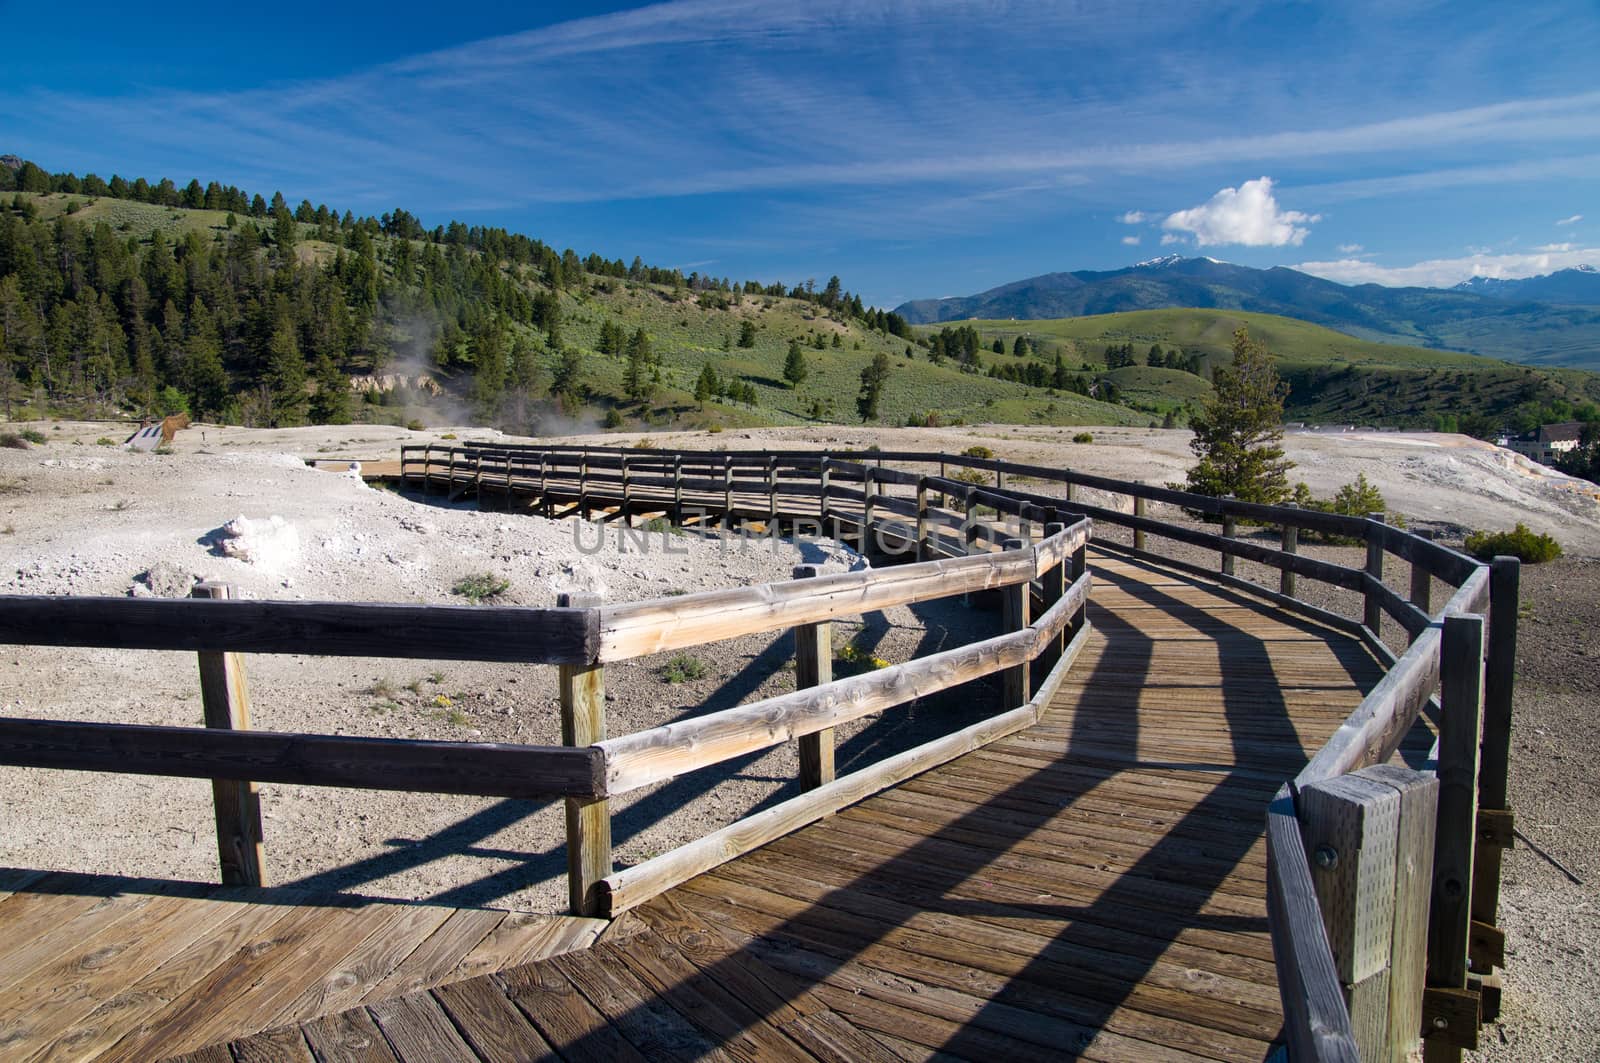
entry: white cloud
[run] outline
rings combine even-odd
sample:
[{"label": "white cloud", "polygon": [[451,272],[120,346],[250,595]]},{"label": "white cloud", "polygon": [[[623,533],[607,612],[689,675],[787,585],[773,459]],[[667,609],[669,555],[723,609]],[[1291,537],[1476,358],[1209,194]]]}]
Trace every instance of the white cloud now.
[{"label": "white cloud", "polygon": [[1161,246],[1167,246],[1183,242],[1183,238],[1172,233],[1166,233],[1161,236]]},{"label": "white cloud", "polygon": [[1561,242],[1542,245],[1533,248],[1533,252],[1549,254],[1569,252],[1575,249],[1577,245],[1571,242]]},{"label": "white cloud", "polygon": [[1334,261],[1304,262],[1291,268],[1345,284],[1374,283],[1389,286],[1449,287],[1475,276],[1505,279],[1531,277],[1600,260],[1600,247],[1577,247],[1570,245],[1549,245],[1566,248],[1560,251],[1537,248],[1530,252],[1496,254],[1476,253],[1460,258],[1427,260],[1407,266],[1390,267],[1359,259],[1349,258]]},{"label": "white cloud", "polygon": [[1121,243],[1128,246],[1138,246],[1141,242],[1141,237],[1137,235],[1129,235],[1121,238]]},{"label": "white cloud", "polygon": [[1558,220],[1554,223],[1558,226],[1567,226],[1575,224],[1583,219],[1584,215],[1580,213]]},{"label": "white cloud", "polygon": [[1336,250],[1342,254],[1349,255],[1353,255],[1363,251],[1365,247],[1358,243],[1338,244]]},{"label": "white cloud", "polygon": [[1236,189],[1231,187],[1220,190],[1207,203],[1171,214],[1161,224],[1168,232],[1191,233],[1199,246],[1234,244],[1249,246],[1299,246],[1310,232],[1305,226],[1320,220],[1320,216],[1281,210],[1272,193],[1273,180],[1266,176],[1244,183]]},{"label": "white cloud", "polygon": [[1123,224],[1134,225],[1140,224],[1144,222],[1148,219],[1149,215],[1142,211],[1130,210],[1119,216],[1118,220]]}]

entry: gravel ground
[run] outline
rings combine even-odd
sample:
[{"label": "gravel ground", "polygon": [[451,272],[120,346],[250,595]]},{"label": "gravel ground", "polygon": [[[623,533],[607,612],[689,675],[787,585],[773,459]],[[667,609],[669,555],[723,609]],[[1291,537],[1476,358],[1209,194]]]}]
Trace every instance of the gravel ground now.
[{"label": "gravel ground", "polygon": [[[801,561],[843,568],[862,563],[849,551],[812,544],[759,544],[743,549],[684,536],[647,555],[578,551],[570,524],[420,503],[303,465],[303,458],[394,459],[402,442],[442,441],[441,435],[373,427],[255,431],[201,426],[180,434],[170,455],[135,455],[94,442],[127,433],[109,425],[44,425],[51,442],[29,451],[0,450],[0,593],[180,594],[199,576],[231,581],[252,597],[448,602],[461,576],[490,571],[510,581],[505,602],[550,605],[559,589],[598,589],[618,601],[784,578]],[[1507,527],[1517,519],[1560,538],[1571,557],[1524,569],[1511,787],[1521,840],[1506,856],[1501,921],[1509,939],[1503,1016],[1474,1058],[1514,1061],[1600,1059],[1600,819],[1600,761],[1589,748],[1600,669],[1600,509],[1594,490],[1482,444],[1449,435],[1289,435],[1297,475],[1325,496],[1364,471],[1408,521],[1448,542],[1474,527]],[[264,786],[269,874],[274,882],[398,897],[558,911],[564,891],[560,809],[535,803]],[[554,670],[441,662],[252,656],[248,666],[257,725],[265,729],[538,742],[558,740]],[[199,781],[0,769],[0,863],[208,880],[214,873],[208,786]],[[16,647],[0,652],[0,714],[193,725],[200,713],[193,655]],[[1188,462],[1187,433],[1095,428],[1095,444],[1071,444],[1072,431],[999,426],[933,430],[818,428],[657,437],[660,446],[744,449],[811,446],[945,450],[988,445],[1001,457],[1153,483],[1179,481]],[[793,688],[791,657],[781,635],[731,641],[694,654],[706,675],[672,684],[658,658],[607,668],[608,712],[614,734]],[[702,772],[614,803],[619,862],[639,861],[791,793],[797,764],[790,747],[719,770]],[[986,635],[994,617],[956,602],[836,626],[836,637],[894,662]],[[926,703],[840,729],[841,770],[966,721],[963,705]],[[220,528],[239,515],[255,522],[254,559],[225,556]],[[1358,596],[1300,580],[1302,598],[1359,616]],[[1304,552],[1358,566],[1362,550],[1305,544]],[[1178,545],[1172,554],[1210,568],[1217,555]],[[1276,586],[1276,573],[1240,562],[1238,574]],[[1406,592],[1405,568],[1391,563],[1386,581]],[[274,514],[295,533],[270,532]],[[611,446],[633,437],[590,437]],[[460,437],[499,438],[476,428]]]}]

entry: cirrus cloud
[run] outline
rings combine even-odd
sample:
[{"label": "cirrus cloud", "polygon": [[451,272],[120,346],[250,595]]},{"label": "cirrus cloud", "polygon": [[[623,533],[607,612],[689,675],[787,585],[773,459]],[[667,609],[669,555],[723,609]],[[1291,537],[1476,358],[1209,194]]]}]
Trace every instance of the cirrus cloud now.
[{"label": "cirrus cloud", "polygon": [[1169,234],[1188,233],[1199,246],[1235,244],[1246,246],[1300,246],[1310,231],[1306,226],[1321,220],[1319,215],[1281,209],[1273,194],[1273,179],[1264,177],[1242,183],[1238,188],[1227,187],[1219,191],[1206,203],[1170,214],[1161,224]]}]

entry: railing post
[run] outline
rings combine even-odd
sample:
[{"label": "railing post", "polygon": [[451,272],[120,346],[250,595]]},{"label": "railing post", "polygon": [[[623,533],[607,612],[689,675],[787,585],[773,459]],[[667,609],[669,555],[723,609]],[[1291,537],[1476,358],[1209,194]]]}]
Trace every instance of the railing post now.
[{"label": "railing post", "polygon": [[[222,883],[226,885],[264,886],[264,844],[258,787],[252,781],[213,779],[212,784]],[[250,701],[242,658],[235,652],[202,652],[197,654],[205,727],[220,730],[250,730]],[[236,597],[232,585],[204,582],[193,587],[191,598],[227,600]]]},{"label": "railing post", "polygon": [[[1225,511],[1223,515],[1222,536],[1227,539],[1232,539],[1236,534],[1237,528],[1235,515]],[[1221,553],[1220,564],[1220,570],[1223,574],[1231,576],[1235,574],[1235,556],[1224,549]],[[1232,496],[1228,495],[1226,499],[1231,500]]]},{"label": "railing post", "polygon": [[[1068,585],[1076,583],[1087,571],[1087,543],[1075,548],[1070,558],[1067,576]],[[1088,601],[1086,596],[1068,630],[1074,636],[1086,626]]]},{"label": "railing post", "polygon": [[1416,1047],[1420,1029],[1428,902],[1438,788],[1436,778],[1401,768],[1381,766],[1309,785],[1301,791],[1296,807],[1324,925],[1347,1003],[1352,1029],[1363,1060],[1405,1060]]},{"label": "railing post", "polygon": [[[598,913],[598,900],[594,894],[595,884],[612,873],[611,825],[608,800],[565,799],[565,808],[570,909],[573,915],[586,916]],[[606,728],[603,668],[599,663],[559,665],[559,683],[563,746],[585,748],[606,738]],[[557,607],[586,609],[598,607],[600,598],[593,594],[565,593],[558,595]]]},{"label": "railing post", "polygon": [[[1381,583],[1383,578],[1384,558],[1385,553],[1382,532],[1369,525],[1366,530],[1366,563],[1365,570],[1368,576]],[[1376,637],[1381,635],[1380,629],[1383,613],[1380,595],[1370,587],[1365,593],[1363,623]],[[1386,516],[1382,513],[1369,513],[1368,520],[1378,524],[1385,524]]]},{"label": "railing post", "polygon": [[[1299,526],[1287,521],[1282,526],[1281,547],[1284,553],[1297,554]],[[1296,592],[1296,574],[1292,569],[1286,568],[1280,571],[1280,593],[1293,598]],[[1296,508],[1293,503],[1289,503],[1286,508]]]},{"label": "railing post", "polygon": [[454,474],[456,466],[456,451],[453,447],[448,450],[448,459],[445,492],[448,500],[454,488]]},{"label": "railing post", "polygon": [[[1432,614],[1431,603],[1432,575],[1422,562],[1413,559],[1410,570],[1410,584],[1409,601],[1426,614]],[[1417,531],[1418,538],[1431,538],[1431,536]],[[1491,629],[1493,623],[1491,618]]]},{"label": "railing post", "polygon": [[995,472],[995,485],[998,491],[1005,489],[1005,474],[1002,468],[996,467]]},{"label": "railing post", "polygon": [[[826,622],[797,625],[793,630],[796,648],[796,688],[802,689],[823,685],[832,681],[831,623]],[[834,732],[831,727],[799,737],[798,743],[800,786],[803,791],[813,790],[835,779],[835,755]],[[816,565],[801,565],[792,569],[795,580],[813,578],[820,574]]]},{"label": "railing post", "polygon": [[769,455],[766,461],[766,472],[767,490],[769,503],[768,512],[769,534],[774,534],[778,520],[777,495],[777,475],[775,459]]},{"label": "railing post", "polygon": [[970,555],[977,552],[974,548],[979,536],[974,501],[976,488],[970,487],[965,489],[963,502],[964,514],[963,526],[964,532],[965,554]]},{"label": "railing post", "polygon": [[873,518],[873,498],[876,485],[874,466],[863,464],[863,506],[859,549],[863,556],[867,556],[869,549],[869,539]]},{"label": "railing post", "polygon": [[633,519],[631,505],[631,493],[629,459],[627,453],[621,453],[619,458],[621,485],[621,494],[620,513],[622,525],[629,528],[633,527]]},{"label": "railing post", "polygon": [[682,471],[682,455],[674,455],[673,460],[673,523],[681,528],[684,519],[683,504]]},{"label": "railing post", "polygon": [[[1067,567],[1069,559],[1059,564],[1053,565],[1040,575],[1041,587],[1042,612],[1046,612],[1058,603],[1064,595],[1067,583]],[[1066,627],[1056,637],[1051,639],[1045,653],[1041,655],[1040,664],[1041,677],[1049,675],[1064,649]],[[1045,541],[1064,532],[1066,525],[1060,521],[1057,513],[1057,519],[1044,525],[1043,534]]]},{"label": "railing post", "polygon": [[918,482],[916,500],[916,556],[920,561],[934,556],[930,536],[929,490],[927,477],[921,477]]},{"label": "railing post", "polygon": [[[1146,517],[1147,509],[1147,500],[1141,496],[1133,496],[1133,516],[1140,518]],[[1146,533],[1144,529],[1135,527],[1133,534],[1133,545],[1136,550],[1142,551],[1146,550]],[[1069,483],[1068,487],[1070,500],[1071,494],[1071,486]]]},{"label": "railing post", "polygon": [[[1002,628],[1007,633],[1021,631],[1030,624],[1030,580],[1025,579],[1002,588]],[[1002,672],[1003,686],[1003,707],[1008,710],[1023,706],[1031,696],[1030,662],[1024,662]],[[1026,544],[1020,539],[1010,538],[1003,541],[1002,548],[1007,551],[1021,550]]]},{"label": "railing post", "polygon": [[829,482],[830,478],[829,459],[826,455],[819,459],[819,521],[825,534],[836,540],[840,539],[838,525],[831,517],[829,507]]},{"label": "railing post", "polygon": [[1478,995],[1467,990],[1472,878],[1476,829],[1476,812],[1484,686],[1484,619],[1479,615],[1445,617],[1440,650],[1440,726],[1438,772],[1440,787],[1427,949],[1427,993],[1424,1006],[1425,1059],[1459,1059],[1461,1049],[1477,1047]]},{"label": "railing post", "polygon": [[1473,873],[1471,918],[1487,927],[1497,927],[1502,850],[1511,846],[1514,822],[1508,801],[1507,783],[1520,585],[1520,561],[1514,557],[1500,556],[1492,561],[1490,583],[1490,604],[1479,793],[1478,825]]},{"label": "railing post", "polygon": [[724,508],[722,526],[726,530],[733,526],[733,464],[731,454],[724,453],[722,457],[724,497]]},{"label": "railing post", "polygon": [[[947,468],[947,463],[942,457],[939,463],[939,477],[941,481],[948,479]],[[949,508],[949,495],[945,490],[941,488],[940,495],[941,503],[940,501],[941,508]]]},{"label": "railing post", "polygon": [[509,512],[512,507],[513,490],[512,483],[512,469],[513,459],[511,453],[507,452],[505,458],[505,500],[504,505],[505,511]]}]

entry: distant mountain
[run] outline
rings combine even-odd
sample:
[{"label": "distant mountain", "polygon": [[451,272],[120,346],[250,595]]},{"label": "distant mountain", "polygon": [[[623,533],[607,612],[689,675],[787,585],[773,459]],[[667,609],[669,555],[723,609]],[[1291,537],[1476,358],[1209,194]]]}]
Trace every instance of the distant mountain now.
[{"label": "distant mountain", "polygon": [[1453,290],[1470,292],[1506,301],[1527,301],[1571,305],[1600,305],[1600,270],[1586,264],[1531,278],[1511,279],[1475,277],[1456,285]]},{"label": "distant mountain", "polygon": [[[1263,270],[1207,259],[1172,255],[1118,270],[1052,273],[1007,284],[973,296],[908,302],[895,309],[910,322],[924,324],[967,319],[1049,319],[1153,309],[1201,308],[1269,313],[1310,322],[1370,340],[1472,352],[1518,362],[1600,369],[1600,299],[1582,303],[1529,302],[1530,294],[1489,295],[1473,289],[1392,288],[1373,284],[1346,286],[1281,266]],[[1575,290],[1571,280],[1556,282],[1560,291]],[[1560,271],[1586,277],[1584,271]]]}]

